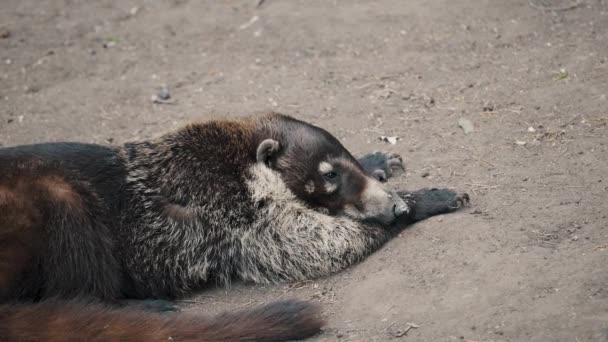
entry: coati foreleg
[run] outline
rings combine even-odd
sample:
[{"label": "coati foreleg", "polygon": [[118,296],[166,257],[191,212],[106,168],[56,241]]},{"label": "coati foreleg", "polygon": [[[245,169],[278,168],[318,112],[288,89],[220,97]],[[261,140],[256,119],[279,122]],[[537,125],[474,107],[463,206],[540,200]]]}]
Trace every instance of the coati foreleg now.
[{"label": "coati foreleg", "polygon": [[397,191],[398,195],[411,203],[410,211],[405,215],[401,216],[396,223],[397,226],[402,226],[420,221],[433,216],[452,212],[457,210],[468,204],[470,200],[469,195],[465,193],[458,193],[448,189],[427,188],[429,189],[422,189],[412,192],[407,192]]},{"label": "coati foreleg", "polygon": [[[16,292],[22,292],[18,289],[23,285],[20,282],[22,273],[27,270],[32,262],[33,257],[36,251],[42,248],[43,244],[36,229],[41,223],[40,217],[39,213],[30,201],[23,196],[19,196],[12,191],[8,187],[0,185],[0,302],[10,298]],[[24,215],[24,211],[30,213],[30,215]]]},{"label": "coati foreleg", "polygon": [[396,234],[408,224],[430,216],[455,210],[468,202],[468,196],[447,190],[422,190],[417,192],[400,194],[410,209],[400,217],[397,223],[390,226],[362,222],[343,216],[332,216],[309,209],[292,194],[281,180],[280,175],[261,163],[252,167],[253,179],[249,183],[253,200],[257,202],[259,208],[255,226],[238,238],[238,255],[242,258],[235,263],[237,275],[243,280],[264,283],[287,281],[298,281],[330,275],[359,261],[376,250],[385,242]]},{"label": "coati foreleg", "polygon": [[[425,219],[432,216],[450,212],[459,208],[470,201],[468,194],[459,194],[447,189],[441,189],[431,188],[429,189],[423,189],[413,192],[397,192],[401,198],[410,198],[409,202],[413,204],[410,212],[402,217],[399,222],[406,223],[411,223]],[[373,176],[380,181],[386,181],[393,174],[393,170],[398,169],[405,170],[401,156],[395,153],[373,152],[358,159],[359,163],[367,173]]]}]

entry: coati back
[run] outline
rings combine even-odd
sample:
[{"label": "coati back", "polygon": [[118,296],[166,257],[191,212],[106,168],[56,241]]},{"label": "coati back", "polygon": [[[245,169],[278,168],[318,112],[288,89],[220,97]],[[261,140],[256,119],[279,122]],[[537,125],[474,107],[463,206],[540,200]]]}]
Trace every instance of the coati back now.
[{"label": "coati back", "polygon": [[84,305],[80,302],[61,302],[56,299],[91,298],[111,304],[123,298],[151,299],[173,299],[186,296],[210,283],[226,284],[233,279],[262,283],[300,280],[329,275],[355,263],[379,247],[407,223],[456,209],[469,198],[446,190],[427,190],[411,193],[397,193],[386,189],[373,175],[396,159],[389,155],[358,161],[327,131],[287,116],[274,113],[235,121],[213,121],[190,125],[155,139],[114,147],[69,143],[22,146],[0,150],[0,302],[22,302],[0,307],[0,340],[51,340],[65,337],[73,339],[184,340],[283,340],[308,337],[318,332],[322,324],[315,305],[299,302],[279,303],[248,312],[225,315],[209,319],[177,313],[163,315],[132,309],[107,308],[101,304]]}]

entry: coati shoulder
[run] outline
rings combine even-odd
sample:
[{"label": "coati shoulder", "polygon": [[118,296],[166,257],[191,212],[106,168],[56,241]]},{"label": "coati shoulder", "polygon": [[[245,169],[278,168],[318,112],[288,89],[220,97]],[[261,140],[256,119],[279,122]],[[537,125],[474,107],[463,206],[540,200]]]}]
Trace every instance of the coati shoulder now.
[{"label": "coati shoulder", "polygon": [[[123,314],[141,317],[141,324],[162,324],[168,328],[157,335],[161,339],[186,329],[200,340],[212,336],[200,317],[190,317],[181,322],[180,313],[164,318],[150,314],[129,314],[119,310],[78,303],[52,304],[47,299],[94,298],[110,304],[124,298],[149,299],[173,299],[189,295],[210,283],[226,284],[233,279],[262,283],[301,280],[329,275],[357,262],[378,248],[406,224],[434,215],[455,210],[469,198],[447,190],[423,190],[411,193],[391,191],[376,178],[378,174],[390,175],[389,169],[401,160],[387,153],[357,160],[327,131],[288,116],[273,113],[231,121],[221,120],[192,124],[154,139],[111,147],[73,143],[51,143],[0,149],[0,302],[44,302],[35,305],[3,306],[0,310],[0,337],[8,336],[13,324],[35,323],[14,317],[47,317],[61,314],[74,325],[83,320],[96,319],[100,325]],[[242,329],[242,338],[277,332],[274,340],[308,336],[318,331],[321,324],[316,309],[304,303],[292,303],[229,316],[235,331]],[[94,329],[88,325],[82,336],[92,336]],[[284,332],[288,326],[299,326],[289,335]],[[201,328],[192,327],[183,322],[197,323]]]}]

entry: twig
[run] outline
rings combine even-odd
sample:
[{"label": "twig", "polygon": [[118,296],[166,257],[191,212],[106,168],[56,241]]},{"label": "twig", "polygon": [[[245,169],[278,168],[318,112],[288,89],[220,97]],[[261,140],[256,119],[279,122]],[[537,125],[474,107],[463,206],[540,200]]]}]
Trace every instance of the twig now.
[{"label": "twig", "polygon": [[383,83],[375,81],[373,82],[369,82],[362,85],[356,86],[355,89],[359,90],[372,86],[376,85],[377,86],[383,85]]},{"label": "twig", "polygon": [[544,11],[566,11],[574,9],[582,5],[584,1],[580,0],[577,0],[575,3],[568,5],[561,6],[551,7],[540,5],[535,4],[533,0],[529,0],[529,5],[533,8]]}]

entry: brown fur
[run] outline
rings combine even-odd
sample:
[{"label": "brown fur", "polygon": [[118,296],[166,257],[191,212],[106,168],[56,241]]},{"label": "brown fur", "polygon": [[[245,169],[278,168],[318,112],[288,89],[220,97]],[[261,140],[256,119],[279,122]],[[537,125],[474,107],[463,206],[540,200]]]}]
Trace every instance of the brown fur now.
[{"label": "brown fur", "polygon": [[42,188],[40,190],[46,191],[49,195],[48,200],[57,204],[64,204],[69,206],[73,210],[78,210],[82,209],[82,201],[77,191],[64,179],[58,176],[48,176],[33,180]]},{"label": "brown fur", "polygon": [[[114,147],[74,143],[51,143],[0,149],[0,341],[76,340],[165,341],[170,339],[189,341],[278,341],[309,337],[321,329],[317,306],[300,302],[280,302],[244,313],[226,314],[213,318],[183,313],[156,314],[131,308],[123,309],[69,300],[77,299],[112,304],[123,299],[173,299],[189,295],[209,284],[226,284],[235,279],[260,283],[304,280],[333,274],[363,259],[398,232],[397,219],[411,222],[455,209],[456,194],[445,190],[398,195],[371,177],[377,167],[364,167],[327,131],[287,116],[271,114],[237,121],[219,120],[185,127],[158,138]],[[372,163],[384,162],[383,156],[374,156]]]},{"label": "brown fur", "polygon": [[34,200],[36,192],[42,190],[23,179],[17,180],[12,184],[0,185],[0,217],[2,221],[0,225],[0,302],[17,286],[22,272],[27,269],[39,250],[43,245],[39,229],[41,222],[41,216]]}]

